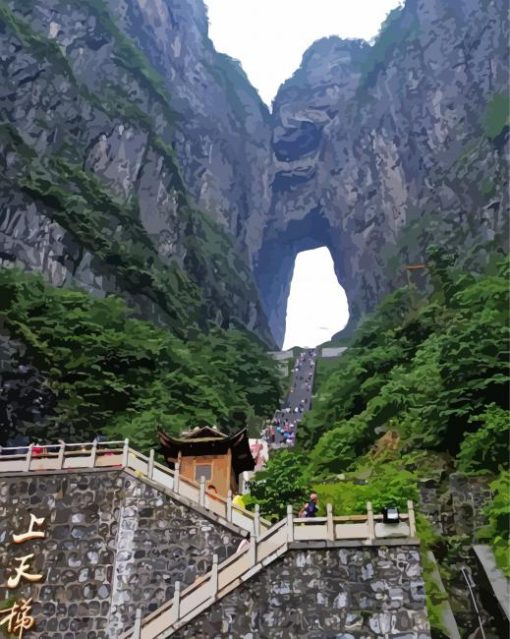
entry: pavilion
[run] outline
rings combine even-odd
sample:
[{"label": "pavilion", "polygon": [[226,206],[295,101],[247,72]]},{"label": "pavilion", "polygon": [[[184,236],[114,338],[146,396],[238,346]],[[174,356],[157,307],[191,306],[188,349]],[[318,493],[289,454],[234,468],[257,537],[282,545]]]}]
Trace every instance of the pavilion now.
[{"label": "pavilion", "polygon": [[226,497],[229,489],[234,493],[239,492],[239,476],[245,471],[252,471],[255,467],[255,462],[251,454],[247,428],[233,435],[227,435],[221,432],[215,427],[203,426],[183,433],[178,437],[171,436],[162,431],[158,432],[159,439],[165,459],[172,469],[178,461],[181,476],[199,483],[203,476],[207,487],[214,486],[220,496]]}]

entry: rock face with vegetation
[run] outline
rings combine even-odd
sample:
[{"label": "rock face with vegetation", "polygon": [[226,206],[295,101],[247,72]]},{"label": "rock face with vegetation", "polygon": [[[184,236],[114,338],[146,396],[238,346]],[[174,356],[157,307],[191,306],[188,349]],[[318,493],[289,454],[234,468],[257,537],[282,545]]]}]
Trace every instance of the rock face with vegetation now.
[{"label": "rock face with vegetation", "polygon": [[261,243],[255,256],[255,272],[274,336],[281,343],[285,322],[285,311],[296,252],[326,244],[331,251],[340,283],[346,289],[353,323],[405,279],[404,265],[423,262],[425,249],[433,240],[460,254],[467,269],[483,263],[492,249],[505,243],[508,206],[505,156],[508,134],[508,101],[506,91],[508,72],[508,25],[504,0],[407,0],[405,6],[390,13],[373,47],[361,41],[347,41],[334,37],[318,41],[305,53],[300,69],[280,89],[273,107],[273,140],[274,177],[271,207]]},{"label": "rock face with vegetation", "polygon": [[432,236],[461,255],[465,265],[472,268],[487,260],[488,252],[504,243],[507,200],[503,159],[508,133],[505,85],[508,72],[507,35],[504,0],[411,0],[391,13],[374,45],[328,37],[315,43],[305,54],[301,68],[280,88],[271,116],[235,60],[216,52],[208,36],[207,13],[203,0],[116,1],[0,0],[1,51],[0,230],[2,263],[43,271],[57,287],[76,283],[95,294],[122,293],[140,315],[181,331],[191,323],[245,326],[269,343],[271,339],[259,301],[259,294],[276,343],[283,342],[286,303],[296,252],[324,244],[331,249],[338,278],[347,291],[353,324],[402,280],[404,265],[421,261]]},{"label": "rock face with vegetation", "polygon": [[43,271],[54,286],[77,284],[96,294],[122,293],[138,313],[182,333],[192,323],[243,326],[271,342],[247,260],[242,254],[244,222],[250,211],[265,205],[269,159],[269,132],[267,111],[235,61],[216,53],[208,37],[205,6],[199,1],[154,2],[90,0],[69,3],[61,0],[0,1],[1,108],[0,147],[0,231],[3,263]]}]

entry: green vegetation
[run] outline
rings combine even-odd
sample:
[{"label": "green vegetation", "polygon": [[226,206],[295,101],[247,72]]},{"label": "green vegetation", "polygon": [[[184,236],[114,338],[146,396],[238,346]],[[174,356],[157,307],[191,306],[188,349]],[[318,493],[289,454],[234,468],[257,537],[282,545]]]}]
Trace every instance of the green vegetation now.
[{"label": "green vegetation", "polygon": [[[366,513],[366,502],[371,501],[376,512],[391,502],[405,511],[409,499],[419,504],[419,480],[434,479],[446,492],[445,472],[458,471],[473,475],[500,476],[492,485],[494,499],[488,510],[489,525],[483,536],[492,542],[499,565],[509,574],[509,476],[508,443],[509,423],[508,400],[510,331],[509,326],[509,262],[492,260],[485,274],[473,274],[458,266],[457,257],[431,246],[427,258],[428,292],[420,293],[412,285],[389,294],[371,316],[367,317],[354,336],[347,352],[318,371],[313,407],[299,427],[297,447],[303,464],[292,469],[292,482],[299,490],[283,496],[298,508],[305,488],[317,490],[323,515],[328,501],[336,514]],[[473,541],[469,536],[442,538],[435,533],[424,516],[417,517],[430,619],[435,629],[441,631],[441,612],[445,597],[433,578],[434,565],[426,555],[429,549],[455,563]],[[270,463],[264,474],[256,475],[252,490],[266,516],[278,511],[278,489],[285,481],[279,465]],[[455,576],[441,565],[441,574],[446,583]],[[274,499],[268,499],[266,491],[269,485]]]},{"label": "green vegetation", "polygon": [[[418,303],[411,290],[401,289],[386,298],[377,312],[361,326],[350,350],[344,354],[337,368],[321,386],[312,411],[305,419],[301,432],[302,445],[313,449],[310,454],[315,461],[315,470],[322,476],[347,470],[376,441],[378,429],[387,429],[390,420],[401,435],[403,452],[418,449],[445,450],[456,456],[464,438],[476,429],[475,415],[482,415],[491,404],[506,411],[506,390],[508,382],[508,304],[507,267],[503,265],[498,274],[478,277],[456,271],[447,259],[432,251],[429,260],[429,275],[434,290],[430,297]],[[468,452],[463,452],[463,460],[467,459]]]},{"label": "green vegetation", "polygon": [[417,32],[418,26],[416,21],[410,23],[409,20],[404,18],[404,7],[397,7],[389,12],[373,44],[365,53],[361,67],[361,78],[358,93],[358,97],[365,94],[367,89],[375,85],[379,72],[384,69],[389,60],[399,46],[413,38]]},{"label": "green vegetation", "polygon": [[[236,330],[224,331],[217,328],[187,343],[148,322],[134,319],[123,301],[114,297],[98,299],[77,290],[55,289],[38,276],[25,274],[13,269],[0,269],[0,304],[1,328],[25,346],[23,363],[35,367],[41,374],[53,398],[52,413],[45,422],[17,424],[15,431],[36,439],[55,441],[60,438],[70,441],[89,440],[99,434],[119,438],[129,437],[135,447],[145,451],[156,444],[155,433],[159,426],[176,435],[183,429],[206,423],[230,432],[271,415],[277,405],[280,391],[276,366],[252,336]],[[2,432],[3,443],[15,433]]]},{"label": "green vegetation", "polygon": [[386,457],[383,464],[379,458],[376,462],[367,458],[353,473],[343,474],[344,480],[331,483],[318,483],[313,486],[321,498],[321,509],[325,514],[325,504],[329,502],[333,505],[334,512],[340,514],[361,514],[366,513],[366,502],[371,502],[375,512],[381,512],[382,508],[390,503],[395,505],[403,511],[407,510],[407,500],[417,501],[418,497],[417,481],[418,477],[416,472],[408,469],[409,465],[413,466],[409,459],[393,459]]},{"label": "green vegetation", "polygon": [[476,425],[476,430],[467,434],[461,444],[458,456],[458,467],[461,472],[471,473],[479,471],[497,473],[499,468],[505,466],[508,462],[509,428],[510,424],[508,411],[492,403],[480,414],[469,418],[469,425]]},{"label": "green vegetation", "polygon": [[322,386],[324,382],[328,379],[331,373],[336,370],[339,364],[339,357],[333,358],[318,358],[316,362],[315,372],[314,379],[314,391]]},{"label": "green vegetation", "polygon": [[508,126],[510,122],[510,112],[509,95],[502,93],[493,94],[487,105],[485,120],[485,131],[488,137],[492,139],[496,138],[506,126]]},{"label": "green vegetation", "polygon": [[255,482],[251,484],[249,505],[254,502],[259,503],[262,513],[269,518],[276,516],[279,520],[286,515],[287,504],[292,504],[295,508],[295,515],[307,498],[307,488],[305,479],[303,475],[303,468],[306,462],[306,457],[287,450],[282,450],[276,454],[272,455],[265,469],[257,473]]},{"label": "green vegetation", "polygon": [[497,479],[491,485],[491,489],[494,495],[492,502],[487,506],[487,514],[489,521],[489,525],[486,532],[492,544],[497,564],[507,577],[510,578],[510,502],[509,498],[510,494],[510,471],[506,470],[501,472]]}]

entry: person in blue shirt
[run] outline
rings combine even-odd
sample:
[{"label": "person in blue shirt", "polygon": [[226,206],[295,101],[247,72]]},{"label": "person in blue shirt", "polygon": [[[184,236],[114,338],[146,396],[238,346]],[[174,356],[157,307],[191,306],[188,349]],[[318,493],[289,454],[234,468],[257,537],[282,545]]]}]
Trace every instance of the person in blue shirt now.
[{"label": "person in blue shirt", "polygon": [[310,495],[309,502],[305,504],[299,513],[299,518],[312,518],[317,516],[318,510],[318,497],[317,493],[313,492]]}]

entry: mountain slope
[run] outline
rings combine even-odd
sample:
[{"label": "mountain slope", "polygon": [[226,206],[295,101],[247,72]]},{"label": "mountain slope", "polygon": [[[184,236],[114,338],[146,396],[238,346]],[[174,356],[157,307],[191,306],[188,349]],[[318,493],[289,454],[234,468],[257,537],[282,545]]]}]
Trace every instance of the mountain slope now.
[{"label": "mountain slope", "polygon": [[[100,0],[0,3],[2,78],[0,100],[3,116],[0,139],[3,174],[0,183],[2,262],[42,270],[54,285],[76,283],[97,294],[121,291],[140,314],[183,333],[192,323],[246,326],[271,344],[269,334],[241,243],[235,246],[230,231],[238,225],[248,206],[242,179],[231,189],[233,167],[246,166],[245,177],[255,191],[258,180],[249,178],[249,155],[257,145],[246,133],[264,129],[266,113],[256,94],[232,60],[216,53],[208,39],[204,5],[194,2],[172,3],[172,9],[164,3],[105,3]],[[168,56],[159,46],[165,36]],[[204,204],[205,216],[196,208]]]}]

